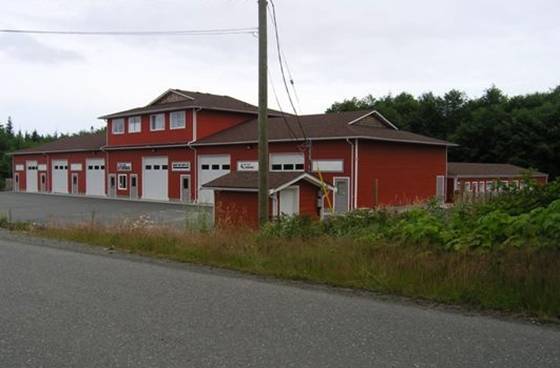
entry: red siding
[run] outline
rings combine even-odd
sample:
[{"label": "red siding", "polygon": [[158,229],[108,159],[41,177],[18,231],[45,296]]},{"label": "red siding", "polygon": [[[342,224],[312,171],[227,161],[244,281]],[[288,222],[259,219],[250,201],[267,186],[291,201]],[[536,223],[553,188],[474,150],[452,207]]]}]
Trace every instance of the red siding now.
[{"label": "red siding", "polygon": [[141,115],[141,132],[137,133],[128,133],[128,118],[124,118],[125,124],[125,134],[112,134],[112,119],[109,119],[107,126],[108,138],[107,146],[135,145],[160,144],[185,143],[193,140],[193,117],[192,110],[186,110],[186,121],[185,128],[177,129],[170,129],[170,112],[164,112],[165,120],[165,129],[160,131],[150,131],[150,114]]},{"label": "red siding", "polygon": [[[192,179],[196,170],[194,164],[194,151],[188,148],[172,148],[170,149],[151,149],[139,150],[117,151],[111,151],[108,153],[109,159],[107,167],[108,169],[107,175],[112,174],[127,174],[128,178],[128,185],[126,190],[117,190],[117,196],[129,196],[130,182],[130,174],[138,174],[138,194],[141,199],[142,195],[142,157],[168,157],[169,170],[168,181],[168,195],[170,199],[180,200],[180,175],[190,175]],[[176,172],[172,171],[172,161],[189,161],[191,164],[191,172]],[[132,170],[127,172],[117,172],[117,162],[128,162],[132,163]],[[194,198],[196,188],[191,183],[191,198]]]},{"label": "red siding", "polygon": [[[215,207],[214,212],[215,220],[215,224],[222,227],[237,226],[246,226],[250,228],[258,228],[259,224],[258,217],[258,194],[254,192],[220,191],[215,191]],[[268,205],[271,212],[271,200]]]},{"label": "red siding", "polygon": [[[436,194],[436,176],[441,175],[446,175],[446,147],[399,143],[364,141],[359,141],[358,152],[358,207],[374,207],[378,205],[402,205],[433,198]],[[375,188],[376,178],[378,185],[378,203],[375,203]]]},{"label": "red siding", "polygon": [[245,121],[256,118],[256,115],[252,114],[228,112],[205,110],[197,111],[197,120],[196,135],[198,140],[239,124]]},{"label": "red siding", "polygon": [[299,200],[300,204],[299,213],[302,216],[306,216],[317,219],[321,216],[317,207],[317,199],[319,191],[318,187],[302,180],[299,184],[299,192],[300,196]]},{"label": "red siding", "polygon": [[[13,156],[13,176],[15,179],[15,173],[18,173],[19,177],[19,191],[26,191],[26,161],[37,161],[38,165],[44,164],[47,165],[47,171],[48,169],[48,157],[45,155],[36,154],[34,155],[29,155]],[[24,170],[20,171],[16,171],[16,165],[23,165]],[[37,175],[38,179],[37,188],[40,188],[39,182],[40,178],[40,174]],[[45,172],[43,171],[39,171],[38,173]]]}]

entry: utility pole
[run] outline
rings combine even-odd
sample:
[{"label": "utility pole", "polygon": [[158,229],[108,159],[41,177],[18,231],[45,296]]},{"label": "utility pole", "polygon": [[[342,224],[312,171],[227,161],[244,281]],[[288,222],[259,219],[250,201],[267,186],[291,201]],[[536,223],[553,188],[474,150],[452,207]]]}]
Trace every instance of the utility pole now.
[{"label": "utility pole", "polygon": [[267,73],[267,0],[258,0],[258,24],[259,28],[258,35],[258,41],[259,47],[258,56],[259,62],[258,71],[259,75],[258,80],[259,97],[258,116],[258,152],[259,160],[258,175],[259,179],[258,202],[258,210],[259,222],[261,226],[267,223],[269,219],[268,169],[269,165],[268,134],[268,99],[267,88],[268,88]]}]

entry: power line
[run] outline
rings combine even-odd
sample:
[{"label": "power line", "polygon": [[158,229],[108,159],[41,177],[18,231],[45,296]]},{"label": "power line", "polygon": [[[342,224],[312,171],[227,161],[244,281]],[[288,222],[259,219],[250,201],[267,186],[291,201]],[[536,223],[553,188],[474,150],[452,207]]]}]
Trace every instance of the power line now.
[{"label": "power line", "polygon": [[268,70],[269,79],[272,90],[277,104],[283,120],[290,134],[294,140],[297,140],[297,136],[291,127],[287,119],[283,110],[274,85],[272,76],[270,72],[270,70]]},{"label": "power line", "polygon": [[282,53],[280,43],[278,27],[277,21],[276,12],[274,1],[270,1],[272,8],[273,24],[275,31],[275,36],[276,40],[277,52],[280,68],[282,76],[282,80],[287,94],[289,102],[294,112],[297,122],[305,140],[307,143],[308,139],[304,127],[300,120],[291,95],[289,89],[286,79],[282,57]]},{"label": "power line", "polygon": [[27,34],[61,35],[97,36],[204,36],[225,35],[248,34],[255,34],[259,30],[255,27],[249,27],[245,28],[235,28],[213,29],[189,30],[176,30],[154,31],[72,31],[48,30],[26,29],[0,29],[0,33]]}]

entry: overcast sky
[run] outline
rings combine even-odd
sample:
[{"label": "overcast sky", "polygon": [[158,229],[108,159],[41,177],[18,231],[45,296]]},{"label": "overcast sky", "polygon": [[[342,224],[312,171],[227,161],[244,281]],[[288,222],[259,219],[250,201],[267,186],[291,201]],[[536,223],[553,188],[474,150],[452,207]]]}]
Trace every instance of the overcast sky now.
[{"label": "overcast sky", "polygon": [[[493,83],[510,95],[548,90],[560,84],[560,1],[556,0],[423,0],[276,0],[282,45],[296,83],[302,113],[322,112],[335,101],[354,96],[396,94],[404,90],[416,95],[429,91],[440,94],[452,88],[463,90],[471,97],[477,97]],[[209,37],[95,37],[0,34],[0,123],[10,114],[17,129],[44,132],[73,132],[103,125],[98,116],[120,110],[145,105],[169,87],[229,95],[257,104],[257,39],[251,35],[233,35]],[[2,16],[0,27],[55,30],[162,30],[228,28],[257,26],[257,0],[147,0],[2,1]],[[282,92],[275,53],[271,45],[269,62],[276,90]],[[287,110],[286,94],[281,94],[282,107]],[[277,107],[271,90],[270,105]]]}]

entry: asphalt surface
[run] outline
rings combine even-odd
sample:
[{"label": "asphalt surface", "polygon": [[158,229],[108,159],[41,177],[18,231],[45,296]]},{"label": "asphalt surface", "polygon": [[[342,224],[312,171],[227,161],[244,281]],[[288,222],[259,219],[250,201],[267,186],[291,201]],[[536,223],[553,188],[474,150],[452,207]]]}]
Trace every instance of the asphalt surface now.
[{"label": "asphalt surface", "polygon": [[37,245],[37,241],[21,240],[0,232],[0,367],[324,367],[560,367],[560,329],[553,326],[543,326],[428,308],[318,287],[295,285],[194,266],[148,260],[140,257],[118,254],[105,254],[103,250],[72,246],[46,241],[49,245]]},{"label": "asphalt surface", "polygon": [[212,223],[212,208],[207,206],[182,205],[170,203],[148,202],[74,196],[31,193],[0,192],[0,215],[10,216],[12,221],[28,221],[45,224],[77,224],[82,223],[111,224],[130,223],[139,222],[143,224],[168,225],[175,227],[184,227],[186,223],[196,224],[202,221]]}]

